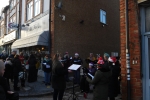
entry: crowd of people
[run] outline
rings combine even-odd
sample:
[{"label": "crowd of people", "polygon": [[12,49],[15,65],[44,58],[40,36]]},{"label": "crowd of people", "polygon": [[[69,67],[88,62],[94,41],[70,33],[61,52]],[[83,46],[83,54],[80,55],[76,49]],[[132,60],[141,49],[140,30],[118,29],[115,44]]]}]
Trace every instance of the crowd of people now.
[{"label": "crowd of people", "polygon": [[[10,91],[10,87],[9,83],[10,79],[14,84],[14,90],[19,92],[20,88],[19,89],[18,84],[20,72],[23,72],[23,76],[27,77],[27,78],[22,77],[21,84],[22,87],[25,87],[25,80],[27,79],[29,83],[38,81],[37,80],[38,75],[38,69],[41,68],[40,66],[42,65],[42,69],[44,73],[44,82],[47,88],[49,88],[51,84],[53,89],[54,89],[53,100],[62,100],[63,96],[66,86],[66,82],[70,81],[69,78],[69,73],[72,73],[74,77],[74,84],[78,84],[80,86],[81,92],[82,93],[83,93],[85,98],[86,98],[88,93],[91,92],[90,87],[93,86],[93,100],[107,100],[109,96],[109,100],[115,100],[115,98],[120,92],[120,86],[118,78],[120,74],[120,57],[110,57],[108,53],[104,53],[104,56],[97,55],[97,57],[94,57],[93,53],[90,53],[89,57],[83,60],[79,55],[78,53],[74,53],[74,57],[70,57],[68,52],[67,52],[62,56],[58,53],[54,55],[53,59],[49,58],[51,57],[47,55],[45,55],[43,60],[41,62],[41,56],[32,52],[28,57],[28,55],[23,53],[24,52],[20,52],[20,56],[19,54],[18,56],[14,50],[10,56],[8,56],[4,51],[0,56],[0,57],[4,63],[4,65],[0,66],[0,80],[2,80],[6,79],[7,86],[3,86],[4,83],[0,82],[0,86],[4,87],[5,94],[10,94],[15,92]],[[78,65],[82,66],[76,70],[68,70],[69,67],[74,64]],[[24,72],[28,74],[24,76]],[[84,65],[83,62],[87,62]],[[2,70],[5,69],[5,72]],[[6,99],[1,99],[4,100]]]},{"label": "crowd of people", "polygon": [[[83,61],[80,57],[78,53],[75,53],[74,57],[69,57],[69,55],[67,51],[64,56],[65,57],[61,57],[60,54],[56,54],[53,61],[52,70],[52,86],[54,89],[54,91],[53,100],[57,100],[58,97],[60,99],[58,100],[62,100],[64,91],[65,91],[66,85],[65,81],[66,83],[68,80],[68,73],[73,73],[74,77],[74,84],[79,84],[80,86],[81,92],[84,93],[84,97],[86,98],[88,93],[90,92],[90,85],[93,85],[93,100],[108,100],[108,96],[109,98],[109,100],[115,100],[115,98],[119,93],[120,95],[120,82],[119,78],[121,70],[120,67],[120,57],[110,57],[108,53],[104,53],[104,56],[102,57],[99,55],[96,56],[98,57],[94,57],[93,53],[90,53],[90,55],[85,61],[88,65],[89,66],[85,66],[83,65]],[[68,70],[68,67],[73,64],[81,65],[81,67],[75,71],[76,70]]]}]

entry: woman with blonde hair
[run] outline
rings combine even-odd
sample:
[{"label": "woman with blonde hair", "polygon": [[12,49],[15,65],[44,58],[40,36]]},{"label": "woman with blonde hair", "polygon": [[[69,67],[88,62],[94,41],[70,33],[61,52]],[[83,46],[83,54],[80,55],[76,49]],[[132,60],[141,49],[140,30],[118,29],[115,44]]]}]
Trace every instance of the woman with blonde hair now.
[{"label": "woman with blonde hair", "polygon": [[61,58],[60,53],[59,55],[58,53],[54,55],[52,69],[52,88],[54,89],[53,100],[57,100],[58,97],[58,100],[62,100],[64,92],[66,87],[66,83],[65,76],[68,72],[72,72],[69,70],[65,69],[62,63],[60,62]]}]

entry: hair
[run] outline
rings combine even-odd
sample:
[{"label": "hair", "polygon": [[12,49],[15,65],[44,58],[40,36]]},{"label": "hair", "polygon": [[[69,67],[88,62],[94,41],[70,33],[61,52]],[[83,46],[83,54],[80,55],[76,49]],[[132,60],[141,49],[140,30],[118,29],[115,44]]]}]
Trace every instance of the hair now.
[{"label": "hair", "polygon": [[16,53],[15,58],[19,58],[19,55],[17,54]]},{"label": "hair", "polygon": [[23,52],[20,52],[20,55],[23,55]]},{"label": "hair", "polygon": [[58,59],[60,56],[60,54],[58,53],[56,54],[55,54],[53,58],[53,62],[60,61]]},{"label": "hair", "polygon": [[0,61],[0,76],[2,76],[1,70],[2,71],[5,67],[4,63],[1,59]]}]

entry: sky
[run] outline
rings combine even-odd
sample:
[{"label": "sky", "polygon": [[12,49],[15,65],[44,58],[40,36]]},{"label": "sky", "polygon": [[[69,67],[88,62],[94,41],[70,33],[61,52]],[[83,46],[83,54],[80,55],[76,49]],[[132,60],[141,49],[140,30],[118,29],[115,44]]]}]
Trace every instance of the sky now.
[{"label": "sky", "polygon": [[1,9],[7,5],[9,4],[9,0],[0,0],[0,11],[1,13]]}]

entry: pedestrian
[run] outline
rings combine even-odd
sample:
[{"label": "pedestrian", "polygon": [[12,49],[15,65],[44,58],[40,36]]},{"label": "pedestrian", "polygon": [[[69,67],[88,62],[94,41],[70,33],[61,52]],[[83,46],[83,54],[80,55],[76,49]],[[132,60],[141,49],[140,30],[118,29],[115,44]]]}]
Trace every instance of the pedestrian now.
[{"label": "pedestrian", "polygon": [[43,63],[44,76],[45,80],[45,84],[47,87],[48,89],[50,85],[50,77],[52,69],[52,62],[49,58],[48,55],[46,55],[44,60]]},{"label": "pedestrian", "polygon": [[97,62],[96,58],[94,57],[93,53],[90,53],[89,57],[85,60],[87,62],[85,63],[89,63],[88,64],[92,62],[92,63],[96,64]]},{"label": "pedestrian", "polygon": [[64,68],[64,67],[60,60],[61,60],[61,58],[60,54],[55,54],[53,60],[52,75],[52,87],[54,90],[53,96],[53,100],[57,100],[58,97],[58,100],[62,100],[63,96],[66,86],[66,82],[65,78],[64,78],[67,73],[72,71],[69,70]]},{"label": "pedestrian", "polygon": [[98,69],[95,74],[93,79],[91,79],[88,77],[86,77],[86,80],[90,83],[94,85],[93,96],[93,100],[108,100],[108,90],[109,80],[111,76],[111,70],[110,72],[109,67],[101,67],[104,62],[102,61],[103,62],[99,62],[97,66],[97,70]]},{"label": "pedestrian", "polygon": [[11,79],[11,77],[12,73],[11,75],[13,68],[12,63],[10,59],[8,57],[5,62],[5,70],[4,77],[6,78],[7,82],[7,83],[10,89],[10,86],[9,79]]},{"label": "pedestrian", "polygon": [[[89,86],[89,84],[86,79],[85,75],[83,75],[81,79],[80,88],[81,89],[81,93],[88,93],[90,89]],[[94,76],[96,71],[96,68],[95,68],[93,63],[89,63],[89,65],[87,69],[85,68],[83,68],[83,72],[86,74],[89,73]]]},{"label": "pedestrian", "polygon": [[20,52],[19,58],[21,62],[21,64],[24,64],[24,59],[23,52]]},{"label": "pedestrian", "polygon": [[[71,64],[73,64],[82,65],[83,63],[81,58],[80,58],[78,53],[75,53],[75,55],[71,62]],[[80,67],[78,70],[74,71],[74,75],[75,81],[74,79],[74,84],[80,84]]]},{"label": "pedestrian", "polygon": [[36,74],[36,64],[37,62],[35,57],[34,54],[31,54],[28,61],[29,67],[28,77],[28,81],[29,83],[37,81]]},{"label": "pedestrian", "polygon": [[[71,59],[70,61],[69,53],[67,52],[65,52],[64,56],[62,58],[61,62],[63,63],[64,67],[64,68],[68,69],[68,68],[70,65]],[[66,82],[69,82],[69,77],[67,73],[65,77],[66,78]]]},{"label": "pedestrian", "polygon": [[1,55],[1,60],[2,58],[5,63],[7,57],[8,57],[7,53],[4,51],[6,50],[4,50]]},{"label": "pedestrian", "polygon": [[[16,51],[14,49],[11,53],[11,55],[9,57],[10,61],[11,60],[13,68],[14,68],[13,61],[16,54]],[[13,82],[13,77],[14,79],[13,75],[14,77],[13,73],[13,69],[12,71],[11,74],[11,82]]]},{"label": "pedestrian", "polygon": [[22,70],[22,67],[21,62],[19,58],[19,55],[15,55],[13,62],[13,68],[14,82],[14,89],[15,91],[19,91],[20,89],[18,86],[19,78],[18,80],[19,72],[23,71]]},{"label": "pedestrian", "polygon": [[116,98],[118,94],[118,87],[119,83],[118,79],[120,72],[120,67],[118,66],[116,66],[116,60],[117,62],[116,57],[109,57],[109,59],[108,59],[111,72],[112,76],[111,74],[109,86],[109,90],[108,97],[109,95],[109,100],[115,100],[115,96]]}]

